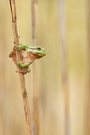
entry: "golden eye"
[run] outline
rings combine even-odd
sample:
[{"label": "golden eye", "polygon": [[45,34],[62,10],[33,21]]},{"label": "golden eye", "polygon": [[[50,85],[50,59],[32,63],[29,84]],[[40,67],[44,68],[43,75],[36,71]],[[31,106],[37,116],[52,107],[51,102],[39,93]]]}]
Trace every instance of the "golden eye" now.
[{"label": "golden eye", "polygon": [[41,50],[41,48],[39,47],[36,49]]}]

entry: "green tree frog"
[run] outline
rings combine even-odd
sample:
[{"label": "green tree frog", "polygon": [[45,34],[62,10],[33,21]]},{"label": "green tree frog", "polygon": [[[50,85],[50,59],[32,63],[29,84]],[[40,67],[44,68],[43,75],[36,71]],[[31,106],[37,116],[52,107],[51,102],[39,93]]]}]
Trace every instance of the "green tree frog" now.
[{"label": "green tree frog", "polygon": [[[21,44],[19,46],[15,46],[15,47],[9,56],[13,58],[13,60],[18,67],[19,65],[19,67],[23,72],[23,69],[28,68],[30,64],[34,62],[34,60],[39,59],[46,55],[46,50],[45,49],[38,46],[33,46]],[[21,56],[20,58],[17,58],[17,52],[20,52]]]}]

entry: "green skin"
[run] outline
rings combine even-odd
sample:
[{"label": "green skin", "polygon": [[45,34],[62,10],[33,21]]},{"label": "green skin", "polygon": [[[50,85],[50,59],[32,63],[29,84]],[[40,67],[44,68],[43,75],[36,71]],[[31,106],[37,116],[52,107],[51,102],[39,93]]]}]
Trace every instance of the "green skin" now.
[{"label": "green skin", "polygon": [[[33,46],[25,45],[22,44],[20,45],[16,48],[20,51],[21,50],[25,50],[28,54],[29,52],[37,56],[38,57],[40,57],[40,58],[46,55],[46,50],[43,48],[37,46]],[[33,62],[24,63],[23,64],[20,60],[18,63],[17,61],[17,65],[21,68],[26,68]],[[37,59],[39,58],[35,58]]]}]

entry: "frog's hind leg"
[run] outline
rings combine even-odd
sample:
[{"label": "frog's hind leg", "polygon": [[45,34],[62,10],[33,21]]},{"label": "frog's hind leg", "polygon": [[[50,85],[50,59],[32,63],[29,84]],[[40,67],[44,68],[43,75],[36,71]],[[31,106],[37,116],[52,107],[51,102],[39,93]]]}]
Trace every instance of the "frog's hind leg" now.
[{"label": "frog's hind leg", "polygon": [[31,63],[23,63],[19,61],[17,64],[21,69],[27,68],[30,64]]}]

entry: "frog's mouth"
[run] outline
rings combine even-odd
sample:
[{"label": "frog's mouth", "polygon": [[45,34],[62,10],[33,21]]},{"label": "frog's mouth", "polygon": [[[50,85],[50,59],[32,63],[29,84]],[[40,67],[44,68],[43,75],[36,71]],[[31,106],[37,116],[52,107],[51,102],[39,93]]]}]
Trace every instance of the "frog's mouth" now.
[{"label": "frog's mouth", "polygon": [[46,53],[41,54],[43,53],[36,53],[36,55],[42,56],[42,57],[46,55]]},{"label": "frog's mouth", "polygon": [[37,53],[33,53],[33,56],[37,58],[35,59],[38,59],[45,56],[47,54]]},{"label": "frog's mouth", "polygon": [[29,54],[28,52],[28,56],[32,59],[35,60],[36,59],[43,58],[41,57],[45,56],[45,54],[39,53],[34,53],[30,52]]}]

